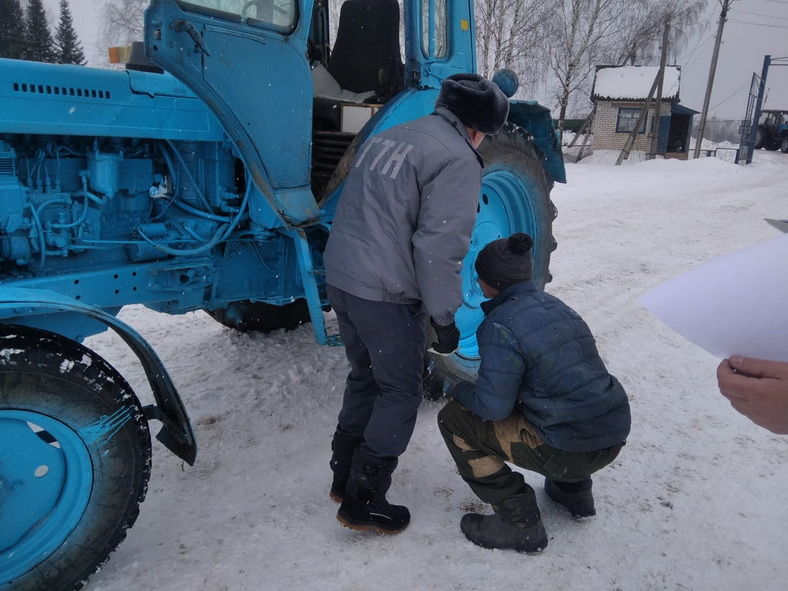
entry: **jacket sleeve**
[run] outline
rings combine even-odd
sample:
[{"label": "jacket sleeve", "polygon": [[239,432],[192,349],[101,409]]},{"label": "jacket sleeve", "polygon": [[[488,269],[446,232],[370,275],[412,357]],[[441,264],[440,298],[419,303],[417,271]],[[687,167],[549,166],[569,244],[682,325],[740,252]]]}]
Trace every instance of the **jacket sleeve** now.
[{"label": "jacket sleeve", "polygon": [[506,418],[512,413],[517,400],[520,386],[525,370],[525,361],[519,350],[517,340],[512,332],[502,325],[492,322],[484,322],[478,335],[481,362],[476,383],[463,382],[454,387],[450,393],[463,406],[484,420],[498,421]]},{"label": "jacket sleeve", "polygon": [[467,253],[474,224],[481,185],[481,167],[476,160],[451,157],[421,189],[421,199],[417,227],[412,237],[413,255],[417,283],[424,304],[429,315],[440,325],[449,325],[454,319],[454,314],[462,300],[462,289],[460,273],[463,259]]}]

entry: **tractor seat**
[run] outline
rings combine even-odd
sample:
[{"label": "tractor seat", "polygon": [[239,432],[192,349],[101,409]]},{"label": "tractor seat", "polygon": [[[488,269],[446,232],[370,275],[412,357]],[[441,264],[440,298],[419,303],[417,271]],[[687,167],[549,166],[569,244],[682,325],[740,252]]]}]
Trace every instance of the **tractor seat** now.
[{"label": "tractor seat", "polygon": [[329,60],[327,69],[343,89],[358,93],[374,90],[382,102],[392,96],[403,87],[404,67],[401,58],[399,39],[399,6],[397,0],[347,0],[341,8],[337,37]]}]

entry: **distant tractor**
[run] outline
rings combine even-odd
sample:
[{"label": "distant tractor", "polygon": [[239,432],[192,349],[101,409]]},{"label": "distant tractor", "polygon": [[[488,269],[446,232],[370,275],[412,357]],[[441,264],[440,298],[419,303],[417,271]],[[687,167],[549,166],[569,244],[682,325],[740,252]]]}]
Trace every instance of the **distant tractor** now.
[{"label": "distant tractor", "polygon": [[788,153],[788,110],[762,110],[760,120],[756,132],[755,150],[763,148],[773,151],[779,149],[784,153]]},{"label": "distant tractor", "polygon": [[[151,0],[145,15],[144,54],[121,71],[0,59],[0,591],[77,589],[108,558],[136,519],[151,470],[150,420],[160,423],[156,438],[190,465],[198,451],[186,410],[173,381],[149,342],[116,315],[124,306],[137,303],[170,315],[201,309],[232,329],[270,331],[310,323],[319,344],[337,344],[322,316],[328,305],[322,255],[345,178],[360,144],[384,129],[431,113],[443,78],[476,69],[472,0],[348,0],[342,5],[335,42],[330,44],[327,0]],[[432,373],[442,380],[473,373],[479,362],[475,331],[483,315],[471,260],[487,242],[514,232],[528,232],[535,241],[534,282],[541,288],[548,279],[554,208],[548,196],[554,181],[565,182],[564,164],[548,109],[532,102],[512,100],[507,126],[479,148],[485,162],[476,223],[462,274],[464,302],[456,317],[463,337],[457,354],[430,358]],[[82,340],[109,328],[119,334],[144,369],[155,400],[144,407],[122,375]],[[517,84],[501,84],[512,97]]]}]

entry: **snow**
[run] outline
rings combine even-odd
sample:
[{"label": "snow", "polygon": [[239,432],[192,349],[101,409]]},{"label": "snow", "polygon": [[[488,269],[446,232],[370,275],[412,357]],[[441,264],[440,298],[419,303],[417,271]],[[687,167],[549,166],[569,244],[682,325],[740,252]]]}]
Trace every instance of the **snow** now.
[{"label": "snow", "polygon": [[[659,70],[659,66],[614,66],[600,68],[596,73],[592,98],[599,99],[645,100],[648,96],[650,90]],[[665,70],[662,96],[664,100],[678,99],[680,84],[680,68],[673,66],[667,66]]]},{"label": "snow", "polygon": [[[788,438],[770,434],[735,412],[715,388],[717,360],[656,321],[638,303],[638,297],[654,285],[723,253],[776,236],[763,217],[786,218],[788,155],[758,151],[754,166],[740,167],[711,157],[695,161],[657,160],[619,167],[581,163],[567,165],[568,185],[557,185],[552,195],[560,213],[554,225],[559,245],[550,265],[555,278],[548,288],[581,313],[595,332],[603,359],[630,395],[633,419],[632,435],[616,462],[594,476],[598,516],[579,524],[545,498],[540,477],[526,472],[526,480],[535,487],[550,543],[538,557],[478,548],[464,539],[457,526],[465,510],[483,508],[457,474],[434,423],[441,403],[424,402],[410,447],[402,457],[388,498],[411,508],[412,525],[400,535],[379,537],[346,530],[335,521],[336,506],[329,498],[329,443],[340,404],[346,367],[343,349],[316,346],[309,327],[265,336],[236,334],[201,313],[170,317],[132,306],[120,314],[150,340],[171,372],[190,413],[200,447],[196,465],[189,468],[154,441],[153,471],[146,502],[126,541],[87,586],[88,591],[197,589],[214,590],[508,589],[535,586],[558,590],[602,590],[783,591],[788,570],[785,554],[788,525]],[[147,403],[144,374],[127,348],[107,332],[87,341],[123,373]]]}]

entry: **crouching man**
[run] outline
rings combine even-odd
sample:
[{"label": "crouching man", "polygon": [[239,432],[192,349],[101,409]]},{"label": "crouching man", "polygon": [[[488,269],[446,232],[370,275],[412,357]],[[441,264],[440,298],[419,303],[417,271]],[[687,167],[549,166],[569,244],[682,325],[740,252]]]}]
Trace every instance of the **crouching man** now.
[{"label": "crouching man", "polygon": [[475,265],[481,290],[490,300],[481,304],[486,315],[477,332],[481,361],[476,383],[460,382],[448,392],[454,399],[439,412],[437,423],[462,477],[481,500],[492,505],[494,515],[467,514],[461,519],[460,529],[471,542],[486,548],[510,549],[527,553],[543,551],[548,542],[533,489],[506,462],[544,475],[547,497],[566,508],[576,519],[595,515],[591,475],[616,459],[630,430],[630,411],[627,395],[615,377],[611,376],[600,358],[592,334],[580,316],[556,297],[538,290],[530,280],[532,271],[531,236],[520,233],[490,243],[479,253]]}]

